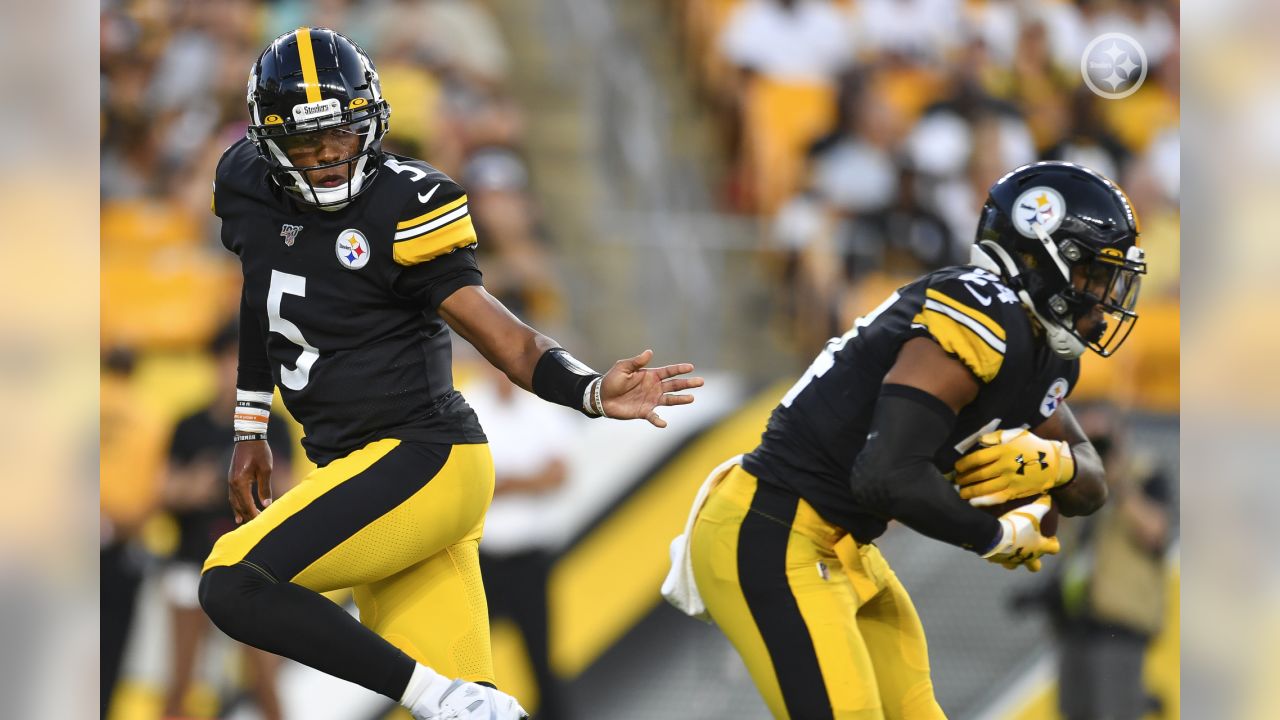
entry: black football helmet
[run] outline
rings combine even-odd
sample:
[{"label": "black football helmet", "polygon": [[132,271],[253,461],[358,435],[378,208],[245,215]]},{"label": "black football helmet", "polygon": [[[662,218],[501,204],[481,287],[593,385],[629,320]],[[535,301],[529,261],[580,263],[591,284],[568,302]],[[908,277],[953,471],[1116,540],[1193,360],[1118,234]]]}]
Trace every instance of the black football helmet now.
[{"label": "black football helmet", "polygon": [[[378,75],[371,60],[353,41],[330,29],[304,27],[277,37],[255,61],[248,81],[247,100],[251,121],[247,134],[269,166],[273,180],[301,201],[328,210],[339,210],[371,185],[382,161],[381,142],[387,131],[390,108],[381,93]],[[293,165],[284,149],[287,143],[307,143],[307,137],[320,132],[345,132],[360,136],[359,152],[334,162],[300,167]],[[349,182],[333,188],[313,187],[307,172],[347,164]]]},{"label": "black football helmet", "polygon": [[[1114,182],[1087,168],[1071,163],[1053,161],[1023,166],[1004,176],[991,187],[980,220],[970,262],[1000,275],[1044,328],[1049,347],[1061,357],[1076,358],[1088,347],[1103,357],[1112,355],[1128,336],[1138,317],[1135,311],[1142,276],[1146,271],[1145,253],[1139,246],[1139,221],[1129,199]],[[1100,308],[1104,319],[1085,337],[1077,330],[1076,321],[1093,313]]]}]

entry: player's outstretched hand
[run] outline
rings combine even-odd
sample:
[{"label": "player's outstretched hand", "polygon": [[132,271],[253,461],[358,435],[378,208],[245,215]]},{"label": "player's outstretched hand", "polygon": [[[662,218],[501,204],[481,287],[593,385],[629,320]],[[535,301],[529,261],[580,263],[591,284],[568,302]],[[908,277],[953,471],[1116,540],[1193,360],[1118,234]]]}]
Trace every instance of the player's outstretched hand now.
[{"label": "player's outstretched hand", "polygon": [[700,387],[705,383],[701,377],[678,377],[694,371],[694,365],[683,363],[653,368],[645,367],[653,358],[653,351],[648,349],[634,357],[617,361],[603,377],[600,395],[606,417],[621,419],[646,419],[656,427],[663,428],[667,423],[655,411],[656,407],[688,404],[694,401],[693,395],[679,393],[684,390]]},{"label": "player's outstretched hand", "polygon": [[271,450],[266,440],[246,440],[235,444],[228,474],[229,496],[237,525],[257,517],[259,511],[254,503],[253,488],[256,482],[259,498],[264,508],[272,502],[271,475],[273,462]]}]

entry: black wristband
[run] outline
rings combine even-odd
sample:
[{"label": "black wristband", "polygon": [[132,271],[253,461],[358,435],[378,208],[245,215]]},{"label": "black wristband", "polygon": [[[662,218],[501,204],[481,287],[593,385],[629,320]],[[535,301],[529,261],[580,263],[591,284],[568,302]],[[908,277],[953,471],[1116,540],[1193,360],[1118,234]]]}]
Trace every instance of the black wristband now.
[{"label": "black wristband", "polygon": [[561,347],[548,350],[540,357],[533,374],[532,381],[533,392],[542,399],[577,410],[590,417],[598,416],[589,412],[584,402],[584,397],[591,382],[601,375],[577,360]]},{"label": "black wristband", "polygon": [[236,433],[233,437],[233,443],[237,443],[245,441],[267,440],[267,435],[264,433]]}]

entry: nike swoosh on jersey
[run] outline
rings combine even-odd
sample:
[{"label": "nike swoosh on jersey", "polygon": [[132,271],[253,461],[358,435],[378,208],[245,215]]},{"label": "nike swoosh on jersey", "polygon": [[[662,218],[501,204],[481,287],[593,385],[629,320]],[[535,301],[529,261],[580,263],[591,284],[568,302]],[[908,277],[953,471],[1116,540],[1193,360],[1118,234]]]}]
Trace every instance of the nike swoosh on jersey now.
[{"label": "nike swoosh on jersey", "polygon": [[989,306],[993,300],[977,292],[969,285],[967,284],[963,286],[980,302],[985,306]]},{"label": "nike swoosh on jersey", "polygon": [[417,195],[418,199],[422,203],[427,203],[431,198],[436,191],[440,187],[440,183],[438,183],[425,194],[420,193]]}]

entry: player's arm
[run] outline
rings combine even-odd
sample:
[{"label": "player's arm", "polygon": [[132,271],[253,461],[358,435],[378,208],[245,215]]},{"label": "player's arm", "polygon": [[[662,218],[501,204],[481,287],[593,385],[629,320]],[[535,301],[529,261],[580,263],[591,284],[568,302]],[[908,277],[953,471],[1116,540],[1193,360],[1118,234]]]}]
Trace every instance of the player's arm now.
[{"label": "player's arm", "polygon": [[1041,537],[1038,524],[1048,506],[1012,511],[997,519],[966,504],[933,464],[933,458],[952,433],[958,411],[974,400],[980,387],[972,371],[930,339],[921,337],[905,342],[883,382],[866,442],[854,463],[849,483],[854,495],[863,506],[888,518],[897,519],[921,534],[965,548],[1010,568],[1025,563],[1032,571],[1039,569],[1039,556],[1058,551],[1057,539]]},{"label": "player's arm", "polygon": [[575,359],[552,339],[526,325],[479,285],[468,285],[453,291],[439,304],[438,313],[450,327],[475,347],[492,364],[519,386],[549,401],[579,410],[588,415],[625,419],[643,418],[660,428],[667,424],[655,411],[657,407],[691,403],[694,397],[679,392],[702,386],[703,379],[679,377],[693,371],[693,365],[685,363],[654,368],[645,367],[652,358],[652,350],[647,350],[635,357],[617,361],[603,376]]},{"label": "player's arm", "polygon": [[258,496],[264,508],[271,503],[272,495],[270,482],[273,462],[272,453],[267,441],[267,425],[274,386],[261,325],[248,305],[246,297],[242,291],[239,327],[239,352],[237,382],[237,405],[235,415],[234,449],[228,473],[228,492],[236,522],[241,523],[256,517],[259,513],[253,497],[253,486],[257,486]]},{"label": "player's arm", "polygon": [[983,553],[999,539],[1000,525],[997,520],[963,502],[933,464],[933,456],[946,441],[954,427],[957,412],[977,396],[978,382],[968,370],[929,338],[914,338],[903,344],[896,361],[884,379],[865,444],[855,460],[849,484],[858,502],[883,516],[896,519],[926,536]]},{"label": "player's arm", "polygon": [[1067,443],[1074,465],[1074,477],[1049,492],[1061,513],[1068,516],[1087,515],[1094,513],[1105,504],[1108,494],[1104,467],[1100,456],[1079,425],[1067,404],[1063,401],[1047,420],[1033,430],[1035,435],[1048,440]]}]

